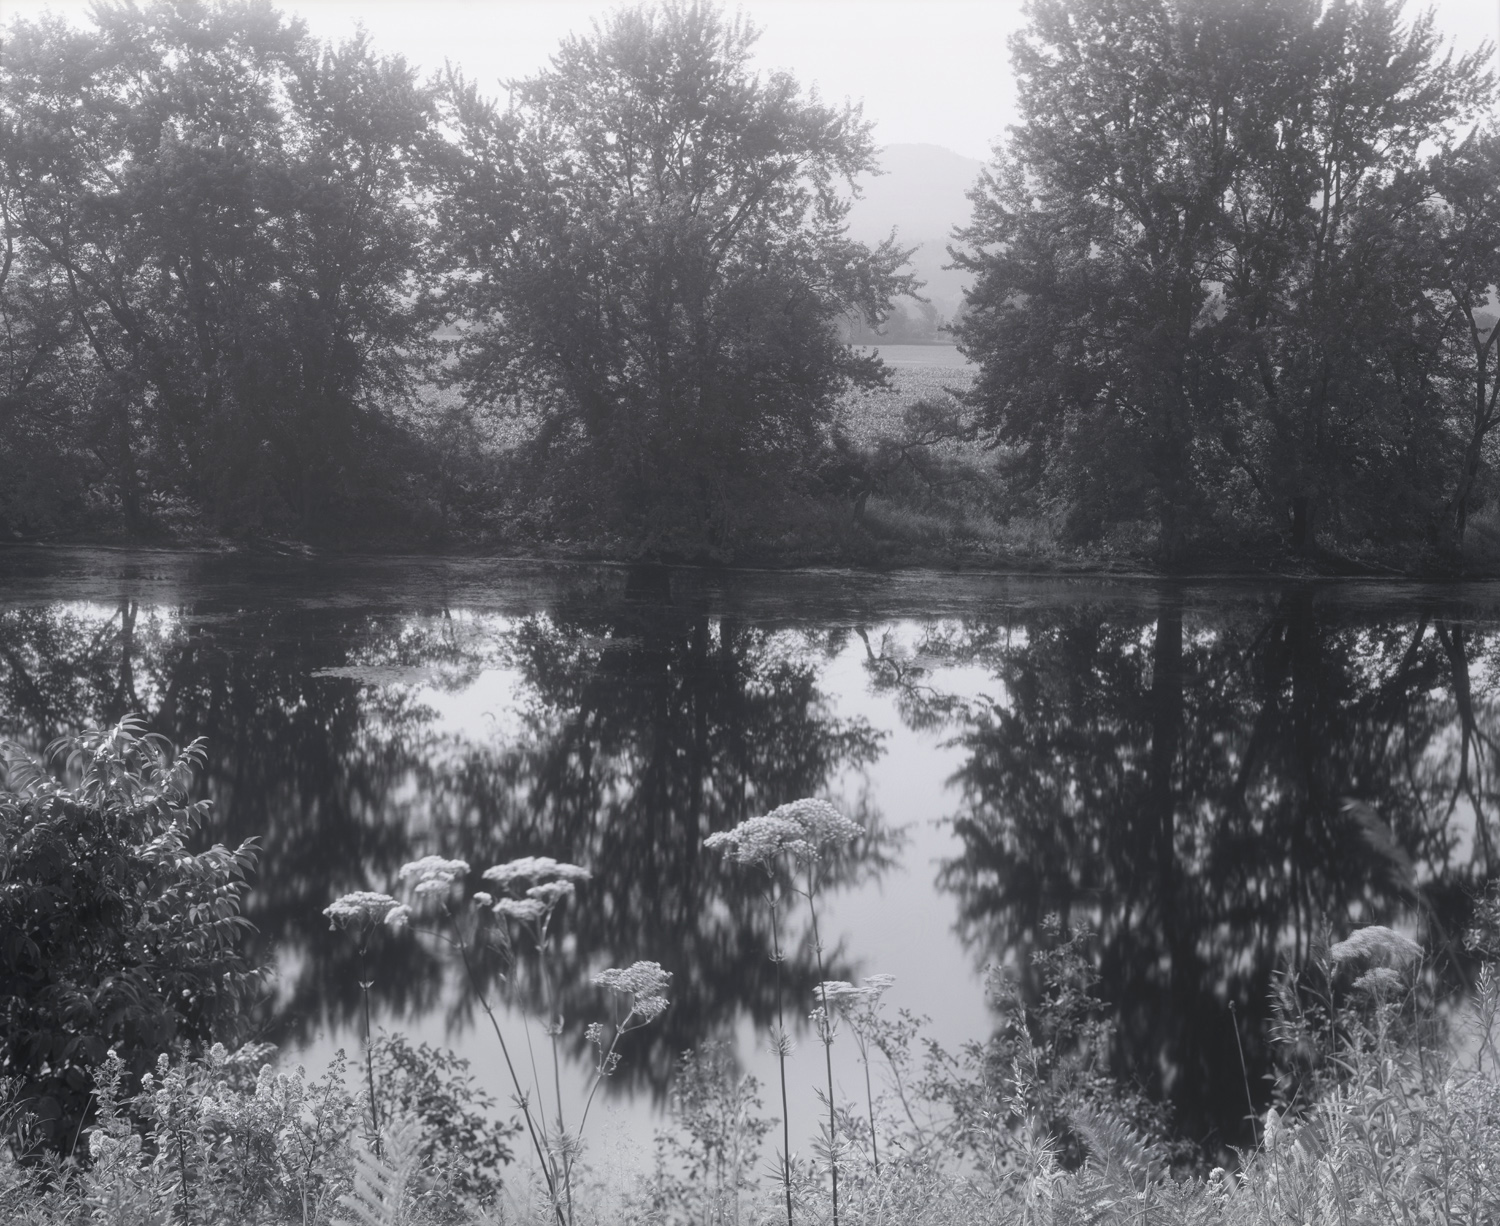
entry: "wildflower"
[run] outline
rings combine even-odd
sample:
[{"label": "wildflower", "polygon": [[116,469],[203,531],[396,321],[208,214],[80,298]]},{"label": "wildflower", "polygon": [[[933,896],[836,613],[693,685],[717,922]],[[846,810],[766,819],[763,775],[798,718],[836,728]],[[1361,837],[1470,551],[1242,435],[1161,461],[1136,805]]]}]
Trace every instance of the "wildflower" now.
[{"label": "wildflower", "polygon": [[670,984],[671,974],[654,961],[638,961],[624,969],[610,968],[596,974],[592,979],[595,984],[629,999],[629,1013],[641,1019],[642,1023],[651,1021],[665,1011],[669,1003],[666,993]]},{"label": "wildflower", "polygon": [[540,901],[550,908],[566,898],[571,898],[575,892],[575,885],[569,880],[554,880],[530,887],[526,892],[528,897]]},{"label": "wildflower", "polygon": [[368,891],[357,891],[341,896],[322,911],[329,918],[331,929],[351,928],[382,922],[391,910],[398,906],[396,899],[387,894]]},{"label": "wildflower", "polygon": [[709,835],[704,842],[704,847],[713,850],[724,848],[734,861],[768,868],[784,853],[789,852],[800,859],[811,855],[814,849],[807,843],[802,830],[796,823],[771,815],[750,818],[728,831]]},{"label": "wildflower", "polygon": [[1331,947],[1330,954],[1333,961],[1340,964],[1355,961],[1365,961],[1375,966],[1400,966],[1420,958],[1422,950],[1417,942],[1382,925],[1373,925],[1355,931],[1347,938]]},{"label": "wildflower", "polygon": [[842,814],[829,801],[805,798],[778,807],[769,814],[748,819],[729,831],[716,833],[705,839],[704,846],[710,849],[724,848],[735,862],[769,868],[782,854],[789,853],[799,860],[813,859],[827,849],[845,844],[862,833],[860,826]]},{"label": "wildflower", "polygon": [[847,1013],[858,1006],[874,1006],[885,992],[895,981],[895,976],[887,974],[864,977],[862,985],[857,987],[845,981],[826,981],[819,984],[813,993],[820,1007],[825,999],[832,1011]]},{"label": "wildflower", "polygon": [[476,891],[472,897],[473,902],[476,906],[485,907],[489,907],[493,905],[494,899],[492,895],[487,892],[481,891]]},{"label": "wildflower", "polygon": [[482,875],[484,879],[503,887],[517,881],[531,880],[539,883],[551,880],[574,882],[588,880],[592,875],[590,870],[574,864],[560,862],[551,857],[528,856],[486,869]]},{"label": "wildflower", "polygon": [[401,882],[415,882],[414,894],[421,895],[442,892],[455,882],[469,873],[471,866],[464,860],[448,860],[434,855],[430,855],[403,865],[398,875]]},{"label": "wildflower", "polygon": [[384,918],[385,925],[394,931],[403,930],[408,924],[412,914],[411,906],[401,904],[391,909]]},{"label": "wildflower", "polygon": [[502,899],[494,904],[493,911],[499,915],[504,915],[525,922],[532,922],[542,919],[550,909],[540,900],[528,898],[519,900],[513,899]]},{"label": "wildflower", "polygon": [[1353,986],[1355,990],[1364,992],[1377,999],[1400,993],[1404,988],[1404,982],[1399,972],[1389,967],[1377,967],[1366,972],[1355,980]]},{"label": "wildflower", "polygon": [[816,1023],[826,1007],[830,1012],[845,1013],[868,996],[868,991],[845,981],[824,981],[814,991],[814,998],[819,1004],[811,1019]]},{"label": "wildflower", "polygon": [[863,833],[861,827],[843,814],[828,801],[808,798],[795,801],[774,810],[772,816],[778,816],[794,822],[803,830],[804,836],[817,852],[848,843]]}]

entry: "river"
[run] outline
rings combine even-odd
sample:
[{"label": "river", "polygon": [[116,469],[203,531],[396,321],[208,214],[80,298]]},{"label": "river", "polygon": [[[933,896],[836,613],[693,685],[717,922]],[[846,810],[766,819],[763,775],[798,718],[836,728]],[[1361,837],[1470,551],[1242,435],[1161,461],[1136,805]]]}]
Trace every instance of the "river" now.
[{"label": "river", "polygon": [[[644,1163],[680,1051],[722,1036],[770,1093],[777,976],[762,882],[702,848],[705,836],[799,796],[827,796],[866,829],[853,854],[833,864],[817,903],[829,978],[894,974],[887,1004],[929,1017],[928,1034],[951,1049],[994,1029],[983,968],[1007,966],[1031,992],[1030,955],[1047,944],[1047,916],[1088,929],[1122,1069],[1171,1106],[1177,1132],[1210,1148],[1249,1141],[1236,1019],[1258,1108],[1269,1094],[1268,996],[1275,973],[1363,922],[1393,922],[1435,947],[1438,987],[1462,983],[1461,935],[1470,900],[1493,873],[1500,710],[1500,585],[1441,586],[1373,581],[1210,582],[827,571],[721,572],[471,560],[264,557],[18,547],[0,549],[0,735],[35,749],[62,731],[138,713],[173,741],[207,738],[203,791],[214,801],[213,838],[261,840],[261,866],[248,904],[257,950],[278,967],[263,1032],[314,1072],[336,1047],[358,1049],[362,980],[371,981],[377,1025],[452,1044],[501,1099],[508,1083],[446,950],[416,933],[378,936],[365,960],[321,912],[341,892],[394,889],[400,864],[427,853],[464,858],[478,869],[534,853],[586,865],[594,874],[558,918],[566,1103],[581,1097],[588,1069],[584,1029],[604,1007],[590,974],[646,958],[673,973],[669,1011],[626,1039],[591,1151],[599,1162]],[[818,972],[805,906],[792,912],[784,975],[796,1017],[808,1013]],[[822,1052],[804,1025],[792,1058],[793,1110],[804,1143],[813,1131]],[[541,1016],[540,981],[522,959],[502,1018],[522,1043],[524,1018]],[[850,1045],[838,1050],[838,1095],[861,1101],[864,1077]]]}]

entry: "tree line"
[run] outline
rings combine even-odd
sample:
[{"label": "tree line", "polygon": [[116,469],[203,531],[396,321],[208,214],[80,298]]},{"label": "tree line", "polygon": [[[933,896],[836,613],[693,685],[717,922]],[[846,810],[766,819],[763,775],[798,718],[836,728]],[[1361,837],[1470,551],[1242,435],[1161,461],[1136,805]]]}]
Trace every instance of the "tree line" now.
[{"label": "tree line", "polygon": [[1398,0],[1035,0],[1011,49],[1021,116],[972,194],[974,213],[949,250],[974,283],[952,335],[979,370],[962,414],[917,411],[880,443],[852,442],[840,409],[849,390],[881,386],[891,372],[849,337],[923,312],[898,236],[873,247],[849,239],[844,222],[857,181],[879,169],[872,125],[855,105],[828,106],[785,74],[753,70],[754,29],[703,2],[621,10],[563,42],[547,67],[496,99],[451,69],[429,80],[360,37],[327,46],[261,0],[100,3],[86,31],[52,18],[10,24],[0,68],[0,532],[21,537],[96,530],[375,542],[572,542],[615,555],[710,558],[786,553],[815,534],[844,545],[870,533],[866,500],[937,443],[967,445],[965,482],[991,516],[1040,520],[1059,544],[1130,548],[1171,562],[1226,548],[1454,555],[1492,496],[1500,366],[1494,288],[1500,280],[1500,146],[1485,55],[1449,55],[1427,15],[1405,21]]},{"label": "tree line", "polygon": [[[756,75],[748,65],[754,30],[700,3],[623,11],[561,46],[548,67],[497,102],[453,71],[428,81],[360,36],[332,47],[258,0],[102,3],[86,32],[55,19],[11,24],[0,74],[4,309],[0,413],[7,436],[0,517],[15,532],[107,519],[135,533],[189,519],[225,534],[349,535],[446,530],[508,500],[555,534],[600,533],[665,548],[728,539],[735,513],[766,492],[791,493],[814,462],[837,395],[848,383],[878,381],[880,365],[840,342],[838,325],[852,312],[878,320],[908,281],[894,242],[872,249],[844,236],[849,186],[876,164],[871,128],[854,106],[825,107],[784,74]],[[501,464],[499,443],[520,435],[522,456]]]}]

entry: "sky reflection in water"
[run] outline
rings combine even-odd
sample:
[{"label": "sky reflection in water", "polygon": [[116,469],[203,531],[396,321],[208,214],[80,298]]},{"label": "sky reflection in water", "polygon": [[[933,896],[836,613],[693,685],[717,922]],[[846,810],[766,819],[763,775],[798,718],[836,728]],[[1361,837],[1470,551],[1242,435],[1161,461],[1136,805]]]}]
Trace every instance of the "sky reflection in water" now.
[{"label": "sky reflection in water", "polygon": [[[220,838],[261,837],[266,853],[250,912],[282,971],[265,1030],[316,1066],[335,1045],[357,1046],[360,979],[373,979],[381,1022],[455,1045],[502,1098],[500,1072],[467,994],[431,942],[410,934],[377,939],[364,969],[349,938],[329,931],[320,909],[344,890],[392,887],[400,863],[426,853],[464,857],[478,869],[524,854],[550,854],[596,870],[567,914],[560,970],[574,1093],[581,1102],[583,1029],[604,1004],[587,979],[598,968],[654,958],[674,973],[672,1010],[627,1042],[607,1132],[638,1153],[680,1050],[712,1034],[734,1035],[745,1063],[770,1087],[763,1037],[776,1003],[762,882],[701,852],[702,837],[799,795],[828,795],[872,831],[861,855],[833,866],[821,918],[834,978],[895,974],[890,1003],[931,1015],[934,1035],[950,1046],[989,1029],[978,970],[991,959],[1024,969],[1052,910],[1095,926],[1105,995],[1119,1006],[1121,1059],[1146,1086],[1172,1099],[1181,1130],[1202,1140],[1246,1140],[1230,1002],[1244,1021],[1252,1078],[1266,1070],[1270,1051],[1257,1035],[1273,970],[1329,930],[1420,915],[1439,942],[1461,932],[1469,898],[1491,871],[1500,599],[1493,590],[1360,585],[1177,585],[900,576],[714,576],[467,563],[334,565],[315,573],[294,563],[9,554],[0,559],[0,730],[27,743],[137,708],[174,740],[205,735]],[[805,1031],[793,1069],[797,1120],[812,1131],[816,1051]],[[1346,807],[1349,797],[1369,801],[1415,867],[1408,877]],[[804,940],[786,965],[799,1014],[810,1008],[816,964]],[[539,1013],[537,968],[523,960],[510,991]],[[849,1049],[838,1074],[853,1099],[863,1082]],[[1463,962],[1449,959],[1441,973],[1458,985]]]}]

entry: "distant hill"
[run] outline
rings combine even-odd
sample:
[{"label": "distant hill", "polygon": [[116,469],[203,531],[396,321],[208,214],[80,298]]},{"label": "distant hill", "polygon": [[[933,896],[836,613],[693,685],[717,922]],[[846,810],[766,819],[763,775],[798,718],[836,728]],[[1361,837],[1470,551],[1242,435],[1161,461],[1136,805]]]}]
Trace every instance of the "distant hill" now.
[{"label": "distant hill", "polygon": [[961,301],[966,278],[955,271],[944,271],[942,265],[948,262],[946,249],[953,226],[967,224],[972,206],[966,197],[983,168],[983,163],[933,144],[893,144],[885,147],[879,158],[885,174],[862,181],[863,198],[855,203],[849,219],[851,237],[867,242],[880,242],[895,227],[904,246],[920,246],[913,259],[914,269],[927,286],[921,292],[930,299],[939,316],[951,320]]}]

